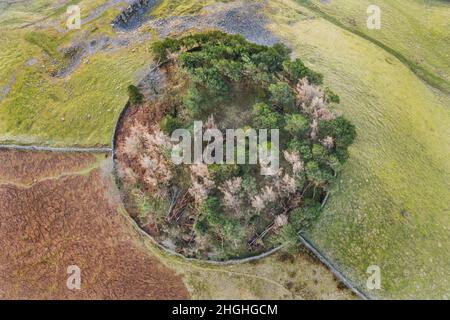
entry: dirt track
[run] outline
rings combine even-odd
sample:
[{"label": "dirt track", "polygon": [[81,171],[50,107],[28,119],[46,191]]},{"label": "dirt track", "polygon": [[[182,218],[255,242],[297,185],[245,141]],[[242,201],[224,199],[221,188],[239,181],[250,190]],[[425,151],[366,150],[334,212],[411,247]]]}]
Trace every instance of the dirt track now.
[{"label": "dirt track", "polygon": [[[89,173],[64,176],[60,178],[37,181],[31,187],[19,187],[13,184],[0,184],[0,267],[0,298],[9,299],[184,299],[189,297],[181,278],[154,258],[143,248],[139,238],[121,215],[116,212],[114,197],[109,195],[108,179],[104,178],[101,170],[97,168]],[[4,181],[6,171],[9,177],[15,177],[20,180],[12,182],[29,182],[38,173],[38,177],[58,174],[68,170],[74,173],[83,166],[91,164],[95,158],[87,155],[66,155],[2,152],[0,154],[0,175]],[[81,270],[81,290],[69,290],[66,285],[68,265],[78,265]]]}]

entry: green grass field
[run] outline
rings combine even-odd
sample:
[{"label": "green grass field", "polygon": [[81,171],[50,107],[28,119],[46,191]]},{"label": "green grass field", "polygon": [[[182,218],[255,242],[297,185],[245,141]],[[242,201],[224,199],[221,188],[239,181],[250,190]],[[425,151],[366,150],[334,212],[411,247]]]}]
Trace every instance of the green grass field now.
[{"label": "green grass field", "polygon": [[[340,111],[357,126],[358,139],[351,149],[351,156],[319,222],[309,233],[317,245],[364,289],[367,277],[366,270],[369,265],[379,265],[382,272],[382,291],[367,292],[372,296],[387,298],[448,298],[450,257],[450,218],[450,97],[433,89],[420,80],[407,66],[380,47],[322,18],[314,12],[291,1],[276,1],[271,4],[270,14],[276,17],[271,29],[282,36],[292,44],[296,53],[316,69],[324,73],[326,80],[341,97]],[[408,38],[398,38],[399,43]],[[410,2],[404,1],[405,6]]]},{"label": "green grass field", "polygon": [[[312,9],[324,18],[341,27],[351,31],[383,48],[408,66],[420,77],[435,87],[440,89],[449,94],[450,92],[450,2],[443,0],[383,0],[374,2],[367,0],[334,0],[327,3],[309,0],[298,0],[298,2]],[[366,21],[369,15],[365,12],[371,4],[379,5],[381,12],[381,30],[368,30]]]},{"label": "green grass field", "polygon": [[[142,43],[107,51],[101,51],[84,57],[80,66],[71,74],[64,78],[58,78],[51,75],[51,71],[67,62],[59,49],[69,47],[73,41],[81,39],[90,40],[104,34],[113,34],[109,23],[119,10],[113,6],[97,18],[83,25],[81,30],[57,32],[56,26],[64,27],[64,13],[50,19],[48,27],[37,29],[33,26],[22,28],[7,28],[0,34],[0,93],[7,85],[11,91],[0,102],[0,143],[12,143],[63,146],[109,146],[116,121],[128,98],[126,88],[128,84],[137,82],[138,70],[152,62],[147,43]],[[80,1],[82,18],[93,9],[100,5],[103,1]],[[40,7],[26,9],[40,11]],[[31,16],[34,11],[23,11]],[[35,60],[33,64],[26,63],[31,60]]]}]

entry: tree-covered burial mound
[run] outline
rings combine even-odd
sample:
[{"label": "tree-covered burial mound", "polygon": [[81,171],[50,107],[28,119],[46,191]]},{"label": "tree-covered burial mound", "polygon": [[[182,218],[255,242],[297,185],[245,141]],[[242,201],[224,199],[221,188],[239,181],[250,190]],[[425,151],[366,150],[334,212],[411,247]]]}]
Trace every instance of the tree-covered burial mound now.
[{"label": "tree-covered burial mound", "polygon": [[[155,101],[142,101],[142,96],[134,88],[130,89],[132,110],[127,112],[126,129],[122,129],[116,153],[118,173],[127,208],[139,224],[165,247],[189,257],[221,260],[258,254],[282,243],[298,241],[297,233],[312,223],[319,213],[329,187],[338,174],[348,156],[347,149],[357,135],[353,125],[328,107],[339,102],[339,97],[327,88],[321,89],[322,75],[307,68],[300,59],[291,60],[289,49],[281,43],[271,47],[250,43],[241,36],[215,32],[210,32],[169,39],[153,44],[152,49],[157,59],[165,65],[161,67],[167,78],[166,91]],[[280,168],[269,175],[261,175],[261,169],[268,169],[268,161],[261,161],[257,164],[203,164],[174,164],[171,157],[177,142],[170,139],[175,130],[185,128],[194,136],[194,121],[203,121],[203,132],[209,129],[219,129],[225,146],[227,141],[226,129],[242,129],[246,132],[269,128],[268,142],[258,144],[258,150],[278,152],[280,160]],[[270,129],[279,129],[279,146],[277,150]],[[203,141],[203,149],[214,141]],[[251,144],[248,136],[244,143]],[[246,160],[250,157],[247,147]]]}]

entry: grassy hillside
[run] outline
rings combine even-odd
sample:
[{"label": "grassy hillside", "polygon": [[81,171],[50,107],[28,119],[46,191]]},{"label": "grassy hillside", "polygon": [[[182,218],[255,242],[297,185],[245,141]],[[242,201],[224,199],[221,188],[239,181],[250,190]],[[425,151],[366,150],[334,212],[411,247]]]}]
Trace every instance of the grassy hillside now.
[{"label": "grassy hillside", "polygon": [[[432,90],[400,61],[386,51],[367,40],[347,31],[320,17],[315,13],[291,1],[276,1],[271,4],[270,14],[276,21],[270,28],[290,42],[300,57],[325,74],[325,78],[341,97],[340,111],[357,126],[358,140],[351,149],[351,157],[338,184],[334,189],[332,195],[318,224],[309,234],[321,248],[364,288],[367,279],[366,270],[369,265],[380,265],[382,273],[382,291],[368,293],[374,296],[393,298],[448,298],[449,277],[450,179],[450,96]],[[399,38],[398,42],[403,41],[408,38]]]},{"label": "grassy hillside", "polygon": [[[343,28],[350,30],[382,47],[408,66],[419,76],[433,86],[450,94],[450,2],[443,0],[383,0],[375,2],[367,0],[334,0],[327,3],[309,0],[296,0],[300,3],[312,9],[324,18]],[[368,15],[365,10],[372,4],[378,5],[381,10],[381,30],[369,30],[366,25]]]},{"label": "grassy hillside", "polygon": [[[198,13],[200,11],[206,6],[212,4],[216,2],[216,0],[162,0],[158,6],[148,14],[158,18],[170,16],[187,15]],[[227,2],[226,0],[222,2]]]},{"label": "grassy hillside", "polygon": [[[82,1],[80,0],[64,0],[55,2],[50,0],[35,0],[31,1],[7,1],[0,3],[0,26],[8,29],[23,28],[52,17],[54,17],[64,13],[69,5],[78,4]],[[98,0],[92,1],[90,2],[93,3],[98,2]],[[84,1],[84,5],[89,2]]]},{"label": "grassy hillside", "polygon": [[[99,53],[89,57],[87,62],[83,63],[68,79],[59,79],[49,76],[39,63],[21,68],[14,74],[15,80],[10,93],[0,104],[0,141],[5,142],[12,142],[60,145],[80,145],[84,146],[103,145],[109,145],[111,137],[118,115],[128,99],[126,89],[127,84],[133,81],[135,72],[150,59],[145,47],[136,47],[134,52],[130,54],[128,49],[121,49],[113,53]],[[121,60],[120,64],[116,64],[115,60]]]},{"label": "grassy hillside", "polygon": [[[15,143],[65,146],[72,145],[88,146],[99,145],[109,145],[117,118],[127,99],[126,85],[138,81],[136,73],[144,66],[152,62],[146,43],[130,43],[129,45],[96,52],[82,58],[81,63],[72,73],[65,77],[54,77],[52,71],[71,62],[61,52],[61,48],[68,48],[74,43],[81,41],[88,42],[101,36],[111,35],[112,31],[109,23],[119,11],[117,7],[110,7],[97,17],[82,25],[82,29],[69,31],[64,28],[65,19],[64,15],[65,9],[60,12],[56,9],[38,28],[34,25],[18,29],[13,23],[0,36],[0,143]],[[101,5],[105,1],[81,1],[80,6],[83,19],[88,17],[90,12]],[[24,14],[32,15],[35,9],[31,7],[28,11],[20,11]],[[15,12],[10,7],[9,12],[14,16]]]}]

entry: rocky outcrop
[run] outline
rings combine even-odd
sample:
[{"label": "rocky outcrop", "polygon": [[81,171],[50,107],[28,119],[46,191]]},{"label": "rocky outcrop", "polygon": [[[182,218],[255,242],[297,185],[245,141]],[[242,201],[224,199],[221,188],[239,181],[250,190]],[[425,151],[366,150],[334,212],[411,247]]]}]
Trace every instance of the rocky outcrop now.
[{"label": "rocky outcrop", "polygon": [[117,16],[111,23],[113,28],[130,28],[138,26],[145,19],[143,16],[146,12],[157,4],[160,0],[137,0],[132,3]]},{"label": "rocky outcrop", "polygon": [[193,30],[198,31],[215,29],[232,34],[241,34],[248,40],[258,44],[271,46],[281,41],[278,37],[271,33],[266,27],[269,21],[264,13],[264,4],[259,2],[241,1],[233,1],[231,2],[218,2],[209,6],[204,7],[202,14],[193,15],[171,16],[170,17],[147,21],[145,25],[158,32],[159,36],[163,38],[173,35],[178,35]]}]

